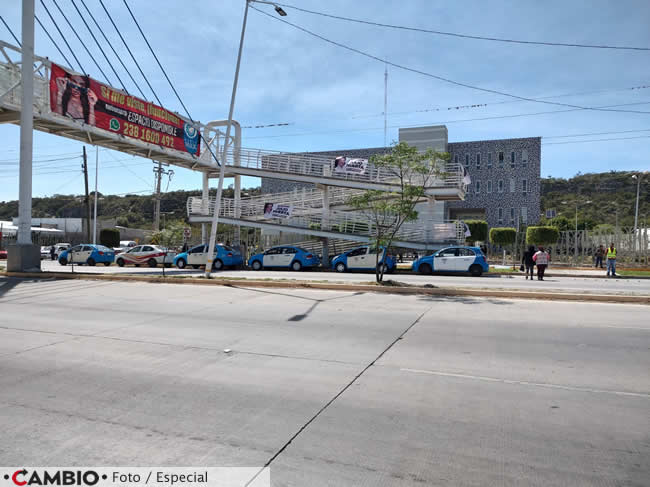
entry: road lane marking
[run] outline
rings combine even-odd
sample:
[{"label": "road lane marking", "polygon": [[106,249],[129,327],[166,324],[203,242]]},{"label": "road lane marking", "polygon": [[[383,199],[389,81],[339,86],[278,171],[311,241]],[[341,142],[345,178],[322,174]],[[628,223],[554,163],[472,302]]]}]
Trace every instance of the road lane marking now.
[{"label": "road lane marking", "polygon": [[527,381],[506,379],[492,377],[463,374],[428,370],[405,368],[400,368],[400,371],[407,372],[445,377],[457,378],[471,380],[477,380],[487,382],[493,382],[507,384],[558,389],[572,391],[608,394],[646,398],[650,399],[650,393],[642,393],[608,390],[596,389],[547,383],[540,383]]}]

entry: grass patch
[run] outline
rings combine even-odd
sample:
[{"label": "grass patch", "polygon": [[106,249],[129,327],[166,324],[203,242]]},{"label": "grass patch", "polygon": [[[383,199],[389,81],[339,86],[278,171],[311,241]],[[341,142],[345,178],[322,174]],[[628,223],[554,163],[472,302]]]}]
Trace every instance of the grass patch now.
[{"label": "grass patch", "polygon": [[636,277],[650,277],[650,271],[642,270],[617,270],[617,274],[619,274],[623,276]]}]

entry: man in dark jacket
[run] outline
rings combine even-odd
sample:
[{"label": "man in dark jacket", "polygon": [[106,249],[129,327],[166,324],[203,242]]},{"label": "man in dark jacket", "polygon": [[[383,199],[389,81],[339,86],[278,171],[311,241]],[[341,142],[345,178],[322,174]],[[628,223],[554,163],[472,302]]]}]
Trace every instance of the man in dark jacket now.
[{"label": "man in dark jacket", "polygon": [[529,277],[529,274],[532,281],[535,263],[533,257],[536,252],[535,246],[531,245],[526,252],[525,251],[522,257],[522,265],[526,266],[525,267],[526,277],[527,281]]}]

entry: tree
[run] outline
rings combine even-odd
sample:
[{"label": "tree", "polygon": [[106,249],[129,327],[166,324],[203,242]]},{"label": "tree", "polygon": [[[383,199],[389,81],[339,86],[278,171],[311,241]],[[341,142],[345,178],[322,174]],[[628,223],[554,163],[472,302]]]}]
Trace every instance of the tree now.
[{"label": "tree", "polygon": [[[516,241],[517,232],[515,228],[507,227],[503,227],[499,228],[494,228],[490,229],[490,240],[493,244],[498,245],[502,247],[509,247],[512,249],[513,259],[513,266],[514,264],[515,253],[513,248]],[[504,255],[504,265],[505,263],[505,253]]]},{"label": "tree", "polygon": [[414,147],[404,142],[400,142],[393,147],[390,153],[372,157],[370,162],[377,168],[393,174],[395,183],[400,187],[398,191],[389,192],[374,190],[368,190],[359,195],[351,197],[348,201],[349,205],[358,210],[368,217],[370,224],[369,232],[377,252],[376,257],[376,279],[378,283],[383,281],[384,271],[385,266],[379,266],[380,258],[379,250],[383,247],[382,262],[396,234],[405,222],[417,220],[418,213],[415,209],[417,202],[425,196],[425,190],[432,182],[434,178],[439,177],[443,174],[440,162],[447,161],[450,156],[446,153],[438,153],[431,149],[421,153]]},{"label": "tree", "polygon": [[117,229],[111,228],[101,229],[99,236],[100,244],[110,248],[119,247],[120,243],[120,231]]},{"label": "tree", "polygon": [[526,240],[528,244],[537,245],[554,245],[559,240],[559,231],[556,227],[550,226],[532,226],[527,228]]},{"label": "tree", "polygon": [[466,237],[466,242],[472,245],[479,241],[483,242],[487,240],[488,234],[488,225],[486,221],[478,220],[467,220],[463,222],[467,225],[471,234],[469,237]]}]

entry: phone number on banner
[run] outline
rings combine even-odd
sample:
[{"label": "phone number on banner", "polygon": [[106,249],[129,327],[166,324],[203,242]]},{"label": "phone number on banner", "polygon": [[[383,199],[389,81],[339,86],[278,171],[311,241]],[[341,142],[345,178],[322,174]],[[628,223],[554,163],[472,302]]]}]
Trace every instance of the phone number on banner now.
[{"label": "phone number on banner", "polygon": [[163,135],[156,131],[138,126],[127,122],[123,122],[123,134],[126,136],[139,139],[143,141],[172,148],[174,148],[174,137],[167,135]]}]

